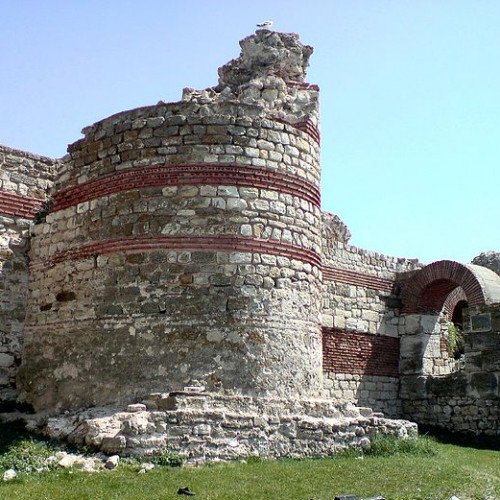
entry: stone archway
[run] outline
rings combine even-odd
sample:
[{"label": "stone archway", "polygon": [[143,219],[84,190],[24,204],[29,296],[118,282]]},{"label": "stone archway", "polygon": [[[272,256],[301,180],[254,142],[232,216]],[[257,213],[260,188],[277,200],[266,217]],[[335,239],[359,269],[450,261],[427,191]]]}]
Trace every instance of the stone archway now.
[{"label": "stone archway", "polygon": [[407,314],[439,314],[451,293],[460,286],[465,297],[461,297],[460,300],[466,300],[470,306],[476,306],[500,302],[500,277],[490,270],[481,266],[470,264],[463,264],[448,260],[443,260],[432,263],[418,271],[405,284],[402,295],[402,313]]},{"label": "stone archway", "polygon": [[[498,390],[500,378],[500,276],[485,267],[448,261],[437,261],[414,273],[405,283],[402,292],[402,314],[400,319],[404,332],[400,340],[400,394],[403,416],[419,423],[445,428],[454,431],[500,436]],[[463,327],[465,339],[463,355],[459,360],[450,355],[449,343],[450,322]]]},{"label": "stone archway", "polygon": [[401,339],[400,366],[401,375],[444,375],[456,369],[458,365],[448,351],[448,322],[454,322],[457,326],[461,321],[461,312],[465,307],[482,306],[500,301],[500,277],[490,270],[481,266],[460,263],[448,260],[434,262],[416,272],[404,285],[402,293],[402,322],[404,326],[404,334]]}]

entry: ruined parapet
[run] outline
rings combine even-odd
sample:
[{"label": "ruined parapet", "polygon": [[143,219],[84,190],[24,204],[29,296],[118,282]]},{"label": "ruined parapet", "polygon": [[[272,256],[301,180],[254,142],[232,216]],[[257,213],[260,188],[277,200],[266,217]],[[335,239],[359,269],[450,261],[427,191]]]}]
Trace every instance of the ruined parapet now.
[{"label": "ruined parapet", "polygon": [[474,258],[471,263],[477,265],[485,267],[496,273],[496,274],[500,276],[500,252],[489,251],[483,252]]},{"label": "ruined parapet", "polygon": [[319,140],[318,124],[319,126],[318,86],[305,83],[306,71],[313,48],[302,44],[296,34],[279,33],[266,30],[260,30],[239,42],[242,49],[240,56],[219,68],[219,82],[217,86],[200,91],[187,88],[183,90],[183,100],[200,105],[199,113],[212,114],[217,108],[231,102],[251,106],[253,114],[258,114],[302,128]]},{"label": "ruined parapet", "polygon": [[35,227],[31,253],[32,284],[21,383],[24,399],[39,409],[58,410],[134,399],[148,392],[178,390],[192,384],[227,393],[289,397],[314,395],[321,389],[320,272],[321,258],[320,181],[317,88],[303,83],[310,49],[301,45],[296,35],[258,32],[242,42],[242,56],[221,69],[218,87],[197,93],[185,91],[183,102],[157,105],[119,113],[84,129],[85,137],[69,147],[70,160],[61,168],[53,198],[53,206],[44,223]]},{"label": "ruined parapet", "polygon": [[351,236],[351,233],[346,224],[335,214],[327,212],[322,212],[321,216],[322,222],[322,246],[331,250],[334,242],[338,242],[347,244]]},{"label": "ruined parapet", "polygon": [[10,408],[14,403],[16,398],[15,379],[18,367],[21,361],[21,350],[25,313],[25,308],[28,291],[28,260],[26,254],[30,229],[34,219],[46,202],[54,174],[54,167],[57,161],[49,158],[6,147],[0,145],[0,408]]}]

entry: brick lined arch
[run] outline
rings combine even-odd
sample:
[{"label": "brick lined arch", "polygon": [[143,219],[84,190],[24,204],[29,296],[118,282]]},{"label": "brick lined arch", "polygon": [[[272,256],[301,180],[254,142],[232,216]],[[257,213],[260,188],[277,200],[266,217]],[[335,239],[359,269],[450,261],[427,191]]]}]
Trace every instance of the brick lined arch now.
[{"label": "brick lined arch", "polygon": [[446,298],[443,307],[442,311],[447,317],[451,319],[456,308],[460,303],[467,302],[467,297],[464,291],[461,287],[456,287]]},{"label": "brick lined arch", "polygon": [[[469,305],[484,305],[486,295],[479,277],[480,271],[476,269],[480,266],[464,265],[454,261],[444,260],[435,262],[421,269],[405,284],[402,297],[403,306],[402,313],[427,313],[436,314],[440,312],[446,304],[448,311],[452,312],[454,306],[461,300],[466,300]],[[461,287],[461,291],[455,291],[457,287]],[[446,302],[449,297],[449,303]]]}]

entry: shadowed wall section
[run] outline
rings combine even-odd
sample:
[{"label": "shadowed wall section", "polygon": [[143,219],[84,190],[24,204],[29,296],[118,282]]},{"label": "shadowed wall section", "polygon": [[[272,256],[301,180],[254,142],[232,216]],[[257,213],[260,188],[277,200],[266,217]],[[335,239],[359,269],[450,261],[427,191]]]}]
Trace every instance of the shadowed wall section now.
[{"label": "shadowed wall section", "polygon": [[0,411],[14,407],[17,395],[15,380],[20,363],[24,329],[25,310],[28,293],[28,259],[26,254],[29,244],[30,229],[35,216],[44,206],[54,173],[55,160],[2,146],[0,146]]}]

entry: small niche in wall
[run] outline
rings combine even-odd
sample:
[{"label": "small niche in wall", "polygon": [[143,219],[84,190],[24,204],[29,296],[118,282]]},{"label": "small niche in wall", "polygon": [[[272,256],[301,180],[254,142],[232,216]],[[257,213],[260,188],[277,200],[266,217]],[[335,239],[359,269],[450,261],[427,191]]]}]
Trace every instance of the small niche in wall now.
[{"label": "small niche in wall", "polygon": [[491,313],[481,313],[483,314],[472,315],[470,319],[471,323],[471,332],[487,332],[492,329],[491,322]]},{"label": "small niche in wall", "polygon": [[56,296],[56,300],[59,302],[66,302],[71,301],[76,299],[76,295],[74,292],[70,291],[60,291]]}]

